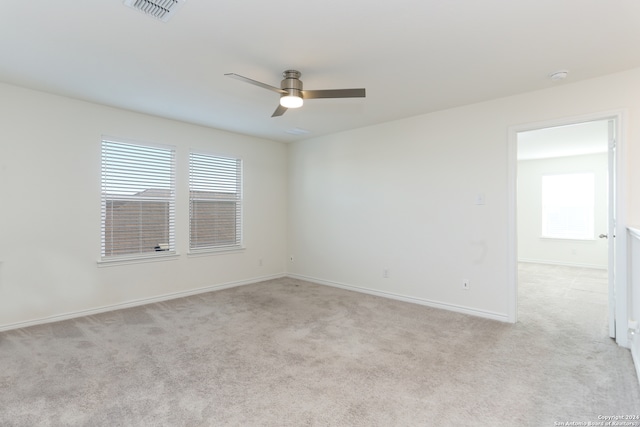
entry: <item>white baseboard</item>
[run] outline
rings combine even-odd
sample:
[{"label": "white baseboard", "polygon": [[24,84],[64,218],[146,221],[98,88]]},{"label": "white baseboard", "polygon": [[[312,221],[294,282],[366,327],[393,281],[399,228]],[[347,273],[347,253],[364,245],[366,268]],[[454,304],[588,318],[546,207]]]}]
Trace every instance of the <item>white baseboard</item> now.
[{"label": "white baseboard", "polygon": [[201,288],[167,294],[89,309],[77,311],[20,322],[10,324],[0,325],[0,332],[32,326],[61,321],[80,317],[93,315],[115,310],[123,309],[180,298],[218,290],[241,286],[278,278],[287,277],[308,281],[314,283],[372,295],[398,300],[480,317],[509,323],[508,316],[504,314],[446,303],[367,288],[296,274],[279,273],[273,275],[257,277],[245,280],[225,283]]},{"label": "white baseboard", "polygon": [[518,262],[539,264],[554,265],[583,268],[598,269],[605,270],[608,268],[606,265],[586,264],[566,262],[545,260],[532,259],[524,258],[519,258]]},{"label": "white baseboard", "polygon": [[319,284],[372,295],[431,307],[480,317],[503,322],[509,323],[508,315],[504,314],[446,303],[420,298],[412,297],[404,295],[351,285],[302,275],[289,273],[287,276],[293,278]]},{"label": "white baseboard", "polygon": [[77,311],[20,322],[10,324],[0,325],[0,332],[43,324],[56,322],[80,317],[93,315],[115,310],[123,309],[190,296],[209,292],[219,290],[247,285],[268,280],[281,278],[288,276],[284,273],[274,274],[275,275],[262,276],[244,280],[231,282],[194,289],[161,295],[153,297],[140,299],[91,309]]}]

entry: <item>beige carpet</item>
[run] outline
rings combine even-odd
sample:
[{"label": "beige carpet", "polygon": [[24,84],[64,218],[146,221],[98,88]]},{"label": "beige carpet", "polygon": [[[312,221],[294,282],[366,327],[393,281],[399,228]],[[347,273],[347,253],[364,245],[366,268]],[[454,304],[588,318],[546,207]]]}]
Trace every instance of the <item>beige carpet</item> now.
[{"label": "beige carpet", "polygon": [[629,353],[607,337],[606,310],[606,281],[603,271],[524,265],[520,281],[520,323],[512,325],[307,283],[291,279],[282,279],[156,304],[30,328],[0,333],[0,425],[7,426],[500,426],[554,426],[556,422],[596,422],[599,416],[640,414],[640,390]]}]

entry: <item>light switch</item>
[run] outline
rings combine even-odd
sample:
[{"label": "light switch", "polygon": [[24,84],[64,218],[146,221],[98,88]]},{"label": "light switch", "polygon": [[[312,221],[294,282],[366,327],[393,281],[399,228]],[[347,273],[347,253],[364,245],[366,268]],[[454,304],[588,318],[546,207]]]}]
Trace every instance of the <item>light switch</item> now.
[{"label": "light switch", "polygon": [[478,193],[476,196],[475,204],[478,205],[485,205],[485,197],[484,193]]}]

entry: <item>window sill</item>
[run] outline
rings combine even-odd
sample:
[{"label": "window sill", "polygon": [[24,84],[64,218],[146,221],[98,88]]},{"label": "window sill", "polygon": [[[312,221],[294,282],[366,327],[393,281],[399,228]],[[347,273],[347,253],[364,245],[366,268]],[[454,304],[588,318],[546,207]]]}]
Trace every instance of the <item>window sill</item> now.
[{"label": "window sill", "polygon": [[188,257],[196,257],[209,256],[224,255],[238,253],[243,253],[246,249],[243,247],[232,247],[230,248],[207,249],[197,250],[193,250],[187,253]]},{"label": "window sill", "polygon": [[111,257],[106,259],[102,259],[97,261],[98,267],[108,267],[120,265],[140,264],[141,263],[158,262],[176,260],[180,257],[180,254],[173,252],[165,254],[156,254],[144,256],[116,257]]}]

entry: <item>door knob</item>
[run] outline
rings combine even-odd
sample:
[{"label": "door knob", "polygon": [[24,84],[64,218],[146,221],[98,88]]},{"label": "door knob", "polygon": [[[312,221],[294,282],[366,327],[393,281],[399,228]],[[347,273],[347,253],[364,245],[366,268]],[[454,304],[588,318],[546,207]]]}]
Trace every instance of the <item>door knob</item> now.
[{"label": "door knob", "polygon": [[599,238],[608,238],[608,234],[601,234],[600,233]]}]

